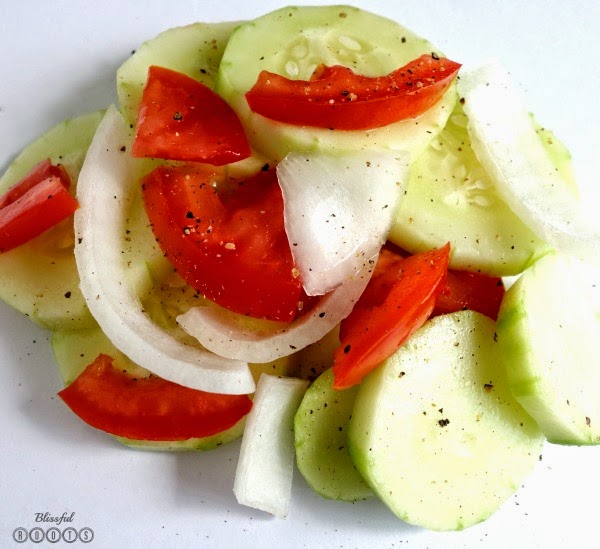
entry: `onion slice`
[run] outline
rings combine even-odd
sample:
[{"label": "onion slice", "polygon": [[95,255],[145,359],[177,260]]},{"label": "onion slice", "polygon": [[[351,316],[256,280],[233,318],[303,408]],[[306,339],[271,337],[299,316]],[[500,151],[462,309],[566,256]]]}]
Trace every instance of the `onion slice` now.
[{"label": "onion slice", "polygon": [[290,324],[260,331],[244,327],[243,317],[212,305],[196,307],[177,317],[177,321],[186,332],[198,339],[204,347],[219,355],[232,359],[243,359],[253,363],[265,363],[291,354],[321,339],[349,314],[365,288],[372,274],[376,260],[376,256],[367,260],[367,266],[358,273],[344,281],[339,287],[322,298],[313,309]]},{"label": "onion slice", "polygon": [[127,267],[122,255],[126,213],[132,199],[138,161],[132,158],[128,152],[132,139],[126,123],[116,108],[111,105],[99,126],[88,152],[78,180],[77,195],[80,206],[75,215],[75,257],[81,281],[81,289],[92,314],[112,343],[132,360],[160,377],[185,386],[209,392],[232,394],[246,394],[254,392],[255,384],[247,363],[225,359],[206,351],[182,344],[172,336],[155,325],[143,311],[142,305],[127,281]]},{"label": "onion slice", "polygon": [[377,253],[387,238],[399,199],[407,181],[410,155],[401,151],[357,151],[345,154],[291,152],[277,167],[277,175],[283,195],[285,227],[294,260],[308,295],[322,295],[332,290],[363,267],[364,262]]},{"label": "onion slice", "polygon": [[238,503],[265,511],[283,519],[287,516],[292,486],[295,454],[293,426],[294,417],[308,385],[308,381],[295,378],[283,378],[262,374],[258,382],[252,409],[247,416],[245,430],[243,435],[233,489]]},{"label": "onion slice", "polygon": [[600,235],[585,218],[579,201],[568,191],[567,186],[553,165],[538,137],[520,94],[507,69],[495,60],[472,70],[461,72],[458,87],[459,93],[464,100],[464,109],[469,121],[468,128],[474,150],[480,162],[495,182],[500,195],[514,212],[541,238],[557,249],[586,261],[600,263]]}]

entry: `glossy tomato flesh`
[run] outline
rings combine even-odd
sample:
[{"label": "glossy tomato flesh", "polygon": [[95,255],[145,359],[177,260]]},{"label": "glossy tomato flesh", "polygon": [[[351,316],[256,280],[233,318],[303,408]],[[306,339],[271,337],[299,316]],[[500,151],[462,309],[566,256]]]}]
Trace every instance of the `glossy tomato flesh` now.
[{"label": "glossy tomato flesh", "polygon": [[257,318],[288,322],[296,317],[306,299],[291,253],[284,227],[282,194],[274,170],[263,171],[242,182],[227,183],[222,172],[206,166],[158,167],[143,179],[143,198],[158,244],[184,280],[208,299],[234,312]]},{"label": "glossy tomato flesh", "polygon": [[135,378],[113,366],[113,359],[109,356],[101,354],[67,387],[58,393],[71,410],[89,425],[117,436],[139,440],[172,441],[211,436],[232,427],[250,411],[252,403],[247,395],[226,395],[210,393],[184,387],[152,375],[146,378]]},{"label": "glossy tomato flesh", "polygon": [[450,245],[441,248],[417,254],[406,258],[389,248],[382,249],[371,280],[349,316],[342,321],[340,329],[340,345],[334,353],[334,388],[341,389],[358,384],[365,376],[396,351],[431,315],[438,296],[443,289],[448,268]]},{"label": "glossy tomato flesh", "polygon": [[78,206],[77,200],[70,194],[68,189],[70,184],[69,178],[64,168],[57,166],[52,166],[49,161],[44,161],[36,166],[22,179],[8,190],[0,199],[0,252],[6,252],[27,242],[54,226],[74,213]]},{"label": "glossy tomato flesh", "polygon": [[214,165],[223,165],[250,157],[251,151],[240,121],[231,107],[217,94],[200,82],[184,74],[163,67],[151,66],[139,109],[135,138],[132,147],[132,155],[136,157],[152,157],[173,160],[205,162]]},{"label": "glossy tomato flesh", "polygon": [[369,77],[356,74],[349,68],[341,66],[321,67],[316,71],[311,80],[294,80],[264,70],[260,73],[256,83],[245,96],[251,110],[270,119],[290,124],[344,130],[365,130],[384,126],[405,119],[418,117],[438,101],[454,79],[461,65],[453,61],[433,55],[424,55],[385,76]]},{"label": "glossy tomato flesh", "polygon": [[445,286],[437,299],[433,315],[450,313],[461,310],[470,309],[486,315],[496,321],[502,299],[505,292],[505,287],[501,278],[473,272],[460,270],[449,270]]},{"label": "glossy tomato flesh", "polygon": [[14,202],[22,196],[33,187],[48,177],[53,176],[58,177],[67,190],[70,186],[70,178],[63,165],[53,165],[50,159],[45,159],[37,164],[20,180],[8,189],[5,194],[0,197],[0,209]]}]

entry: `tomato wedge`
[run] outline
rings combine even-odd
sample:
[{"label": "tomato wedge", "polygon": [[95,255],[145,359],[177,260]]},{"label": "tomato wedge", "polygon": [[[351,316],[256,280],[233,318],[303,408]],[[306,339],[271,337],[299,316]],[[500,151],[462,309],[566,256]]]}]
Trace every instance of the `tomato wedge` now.
[{"label": "tomato wedge", "polygon": [[148,79],[142,97],[137,120],[136,134],[132,147],[132,155],[136,157],[151,157],[174,160],[205,162],[215,165],[223,165],[241,160],[251,155],[251,150],[238,117],[228,104],[218,95],[202,83],[184,74],[158,66],[150,66],[148,73]]},{"label": "tomato wedge", "polygon": [[63,167],[52,165],[48,159],[36,165],[24,178],[9,189],[0,199],[0,253],[8,251],[25,243],[49,229],[74,213],[78,206],[77,200],[69,194],[70,179]]},{"label": "tomato wedge", "polygon": [[48,177],[53,176],[58,177],[67,190],[70,186],[70,178],[63,165],[53,165],[50,159],[45,159],[37,164],[19,181],[8,189],[5,194],[0,197],[0,209],[14,202],[22,196],[33,187]]},{"label": "tomato wedge", "polygon": [[207,298],[232,311],[253,317],[285,322],[292,321],[299,312],[299,305],[307,300],[295,267],[284,227],[283,201],[275,170],[262,171],[245,181],[229,184],[224,181],[224,172],[201,165],[157,168],[145,177],[142,183],[144,201],[158,244],[184,280]]},{"label": "tomato wedge", "polygon": [[460,270],[449,270],[447,275],[446,284],[437,299],[433,313],[434,315],[450,313],[465,309],[475,310],[496,320],[505,289],[502,279],[498,277],[492,277],[484,274]]},{"label": "tomato wedge", "polygon": [[343,130],[363,130],[377,128],[408,118],[416,118],[437,102],[454,79],[461,65],[453,61],[432,54],[421,56],[386,76],[369,77],[356,74],[349,68],[341,66],[319,67],[310,81],[292,80],[268,71],[261,71],[256,83],[245,96],[251,110],[270,119],[291,124]]},{"label": "tomato wedge", "polygon": [[358,384],[364,377],[398,349],[431,315],[438,296],[443,289],[448,268],[450,245],[404,258],[390,248],[383,248],[368,286],[350,314],[340,325],[340,345],[334,353],[334,388],[341,389]]},{"label": "tomato wedge", "polygon": [[247,395],[224,395],[204,392],[181,386],[152,375],[146,378],[134,378],[113,366],[113,360],[110,356],[101,354],[68,387],[57,393],[74,413],[91,426],[112,434],[138,440],[171,441],[211,436],[230,428],[250,411],[252,403]]}]

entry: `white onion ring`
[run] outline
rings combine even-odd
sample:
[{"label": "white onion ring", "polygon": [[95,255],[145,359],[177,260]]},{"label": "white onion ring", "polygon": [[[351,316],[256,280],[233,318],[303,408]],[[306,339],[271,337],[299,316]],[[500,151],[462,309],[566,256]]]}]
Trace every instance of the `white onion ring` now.
[{"label": "white onion ring", "polygon": [[132,196],[130,184],[136,181],[136,161],[129,153],[131,138],[127,125],[116,108],[111,106],[100,124],[88,152],[78,180],[77,195],[80,206],[75,215],[75,256],[81,280],[81,289],[91,312],[113,344],[132,360],[160,377],[188,387],[214,393],[245,394],[254,392],[255,384],[246,361],[233,361],[181,343],[154,324],[143,311],[141,303],[127,282],[127,268],[122,256],[125,216]]}]

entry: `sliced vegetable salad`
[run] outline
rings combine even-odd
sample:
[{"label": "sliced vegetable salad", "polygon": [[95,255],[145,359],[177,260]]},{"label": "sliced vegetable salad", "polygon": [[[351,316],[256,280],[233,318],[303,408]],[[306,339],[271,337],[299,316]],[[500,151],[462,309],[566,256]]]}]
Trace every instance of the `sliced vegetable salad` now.
[{"label": "sliced vegetable salad", "polygon": [[[132,447],[170,450],[211,449],[242,437],[238,470],[231,484],[239,502],[284,518],[288,513],[294,462],[310,486],[321,496],[349,502],[376,496],[401,520],[432,530],[461,530],[486,519],[511,497],[537,464],[544,444],[600,445],[595,344],[598,329],[597,268],[600,261],[600,236],[581,208],[566,146],[531,116],[507,70],[496,61],[469,68],[395,22],[351,6],[286,7],[250,21],[175,27],[144,43],[116,72],[118,102],[101,111],[63,122],[23,150],[0,179],[0,297],[51,333],[54,353],[65,387],[58,396],[82,420]],[[544,296],[561,288],[574,275],[583,277],[567,300],[546,308]],[[573,380],[563,369],[577,355],[577,376]]]}]

